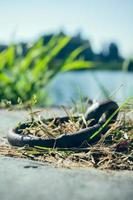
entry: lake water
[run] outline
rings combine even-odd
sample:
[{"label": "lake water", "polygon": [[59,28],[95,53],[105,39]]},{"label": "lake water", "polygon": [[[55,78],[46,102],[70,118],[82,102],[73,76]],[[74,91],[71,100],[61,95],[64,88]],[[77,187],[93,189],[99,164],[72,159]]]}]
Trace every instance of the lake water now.
[{"label": "lake water", "polygon": [[[82,96],[87,96],[91,98],[92,99],[98,100],[106,98],[106,97],[105,93],[109,94],[112,98],[118,101],[122,101],[128,97],[133,96],[133,73],[129,72],[117,71],[77,71],[75,72],[71,72],[61,73],[56,76],[49,85],[48,88],[49,95],[53,100],[54,104],[59,105],[63,104],[68,105],[72,104],[72,99],[79,99],[81,95]],[[105,91],[107,92],[102,92]]]}]

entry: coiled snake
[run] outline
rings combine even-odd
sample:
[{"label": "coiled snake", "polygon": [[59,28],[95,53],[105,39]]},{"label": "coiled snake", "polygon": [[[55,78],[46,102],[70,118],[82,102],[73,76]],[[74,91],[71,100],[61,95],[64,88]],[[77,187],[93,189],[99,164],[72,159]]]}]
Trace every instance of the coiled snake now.
[{"label": "coiled snake", "polygon": [[[87,144],[92,144],[98,141],[101,137],[101,135],[105,134],[106,132],[109,128],[109,124],[114,122],[117,118],[118,112],[114,111],[118,110],[118,106],[117,103],[111,100],[107,100],[109,101],[105,101],[98,103],[92,104],[92,105],[86,112],[84,116],[86,121],[91,120],[91,122],[88,127],[83,127],[84,122],[80,119],[80,124],[82,124],[82,129],[72,134],[63,134],[58,137],[54,139],[44,139],[37,137],[33,136],[23,135],[18,130],[18,128],[24,129],[30,125],[28,123],[24,123],[22,124],[18,127],[14,129],[9,131],[7,138],[10,144],[14,146],[19,146],[21,147],[27,145],[31,147],[37,146],[53,148],[69,148],[78,147],[82,146],[85,142],[85,140]],[[54,120],[54,122],[57,126],[60,122],[61,123],[69,121],[70,118],[68,116],[66,117],[59,117]],[[114,113],[115,112],[115,114],[106,126],[103,126],[108,118]],[[98,130],[99,132],[95,137],[90,140],[91,136],[95,133],[97,132]],[[79,116],[76,116],[75,119],[79,119]],[[49,121],[53,119],[48,119]],[[103,127],[101,130],[99,128]]]}]

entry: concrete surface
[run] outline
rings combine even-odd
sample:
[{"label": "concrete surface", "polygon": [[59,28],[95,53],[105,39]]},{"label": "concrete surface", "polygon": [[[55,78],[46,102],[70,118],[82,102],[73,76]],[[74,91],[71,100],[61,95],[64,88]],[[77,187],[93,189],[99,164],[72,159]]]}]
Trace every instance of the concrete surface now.
[{"label": "concrete surface", "polygon": [[[67,169],[57,168],[28,160],[20,159],[9,158],[1,156],[0,159],[0,200],[51,200],[55,199],[58,200],[66,200],[70,199],[75,200],[133,200],[133,172],[126,171],[118,172],[105,172],[94,169]],[[10,112],[2,110],[4,111],[0,111],[0,132],[1,142],[3,141],[2,137],[5,137],[7,132],[9,128],[14,127],[18,121],[22,120],[26,117],[26,112],[22,111]]]},{"label": "concrete surface", "polygon": [[66,200],[70,199],[77,200],[89,200],[87,199],[96,200],[119,200],[117,199],[126,200],[131,200],[133,196],[133,174],[129,172],[115,173],[107,173],[93,169],[73,169],[75,170],[55,168],[47,166],[42,165],[38,163],[25,160],[21,159],[12,159],[0,157],[0,200],[20,200],[18,199],[28,200],[32,199],[33,200],[37,199],[39,200],[43,199],[50,200],[56,199],[57,200]]}]

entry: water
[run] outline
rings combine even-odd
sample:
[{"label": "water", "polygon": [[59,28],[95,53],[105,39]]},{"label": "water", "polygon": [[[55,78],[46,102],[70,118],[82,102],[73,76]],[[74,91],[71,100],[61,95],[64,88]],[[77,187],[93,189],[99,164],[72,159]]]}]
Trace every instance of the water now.
[{"label": "water", "polygon": [[103,92],[103,88],[108,91],[106,93],[116,100],[122,101],[128,97],[133,96],[133,73],[126,72],[120,71],[110,71],[112,72],[106,71],[76,71],[78,72],[73,72],[61,73],[54,78],[48,87],[49,96],[53,99],[54,104],[59,105],[63,104],[68,105],[72,104],[72,99],[76,100],[80,98],[80,96],[87,96],[91,98],[92,99],[98,100],[106,98],[105,92]]}]

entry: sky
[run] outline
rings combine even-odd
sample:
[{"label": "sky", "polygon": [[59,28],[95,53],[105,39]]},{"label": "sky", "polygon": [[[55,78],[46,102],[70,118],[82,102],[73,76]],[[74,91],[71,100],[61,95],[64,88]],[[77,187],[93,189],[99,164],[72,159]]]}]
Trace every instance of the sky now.
[{"label": "sky", "polygon": [[83,37],[90,40],[92,44],[92,48],[97,52],[101,50],[106,44],[112,41],[117,43],[119,46],[121,54],[126,57],[133,56],[133,0],[0,0],[0,43],[6,42],[7,43],[18,41],[30,41],[35,39],[39,36],[48,33],[63,31],[71,35],[76,34],[80,32]]}]

